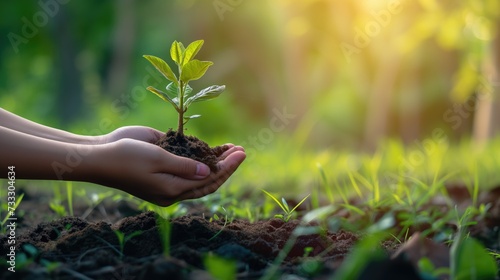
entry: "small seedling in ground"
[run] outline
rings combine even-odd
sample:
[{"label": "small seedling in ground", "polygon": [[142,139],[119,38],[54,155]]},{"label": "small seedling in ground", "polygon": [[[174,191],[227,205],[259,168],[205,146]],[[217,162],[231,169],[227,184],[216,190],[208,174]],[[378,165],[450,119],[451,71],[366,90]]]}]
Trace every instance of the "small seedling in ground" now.
[{"label": "small seedling in ground", "polygon": [[[221,206],[224,212],[224,223],[221,229],[213,236],[208,240],[210,241],[216,238],[225,228],[228,223],[228,221],[230,222],[233,220],[229,221],[228,214],[227,210],[223,207]],[[221,219],[215,212],[212,218],[211,217],[209,221],[212,222],[213,220],[218,221]]]},{"label": "small seedling in ground", "polygon": [[68,203],[68,207],[70,216],[74,216],[73,207],[73,193],[72,182],[67,182],[66,185],[67,197]]},{"label": "small seedling in ground", "polygon": [[58,216],[62,217],[67,216],[67,213],[65,207],[63,205],[59,204],[56,202],[50,202],[49,205],[50,209],[55,212]]},{"label": "small seedling in ground", "polygon": [[124,257],[123,256],[124,247],[126,243],[127,242],[134,237],[139,235],[142,234],[142,231],[136,231],[126,236],[124,233],[118,230],[114,231],[118,239],[120,248],[120,257]]},{"label": "small seedling in ground", "polygon": [[310,196],[310,194],[303,198],[294,208],[290,209],[288,205],[288,204],[284,198],[282,198],[281,202],[274,196],[268,192],[264,190],[262,190],[263,192],[276,202],[282,210],[283,210],[284,214],[279,214],[275,215],[275,218],[277,218],[281,219],[286,222],[288,222],[292,216],[292,215],[297,208]]},{"label": "small seedling in ground", "polygon": [[[166,87],[165,92],[151,86],[147,87],[148,90],[155,94],[163,100],[171,104],[178,114],[178,118],[177,133],[166,132],[165,139],[156,143],[168,151],[178,155],[192,158],[207,163],[215,172],[217,159],[224,151],[225,146],[218,149],[218,147],[211,150],[206,143],[197,139],[192,139],[184,136],[184,126],[189,120],[200,117],[200,115],[193,115],[189,116],[185,115],[190,105],[196,102],[205,101],[218,97],[225,89],[225,85],[212,85],[194,94],[189,82],[200,79],[205,74],[207,70],[213,63],[210,61],[201,61],[194,58],[200,50],[204,42],[203,40],[199,40],[193,42],[186,47],[180,42],[174,41],[170,49],[170,54],[178,69],[177,76],[164,60],[158,57],[150,55],[143,55],[170,83]],[[190,146],[188,142],[200,143],[204,148],[202,153],[210,155],[212,159],[205,159],[206,155],[200,155],[193,151],[186,152],[186,147]],[[177,145],[181,147],[180,152],[175,146]]]}]

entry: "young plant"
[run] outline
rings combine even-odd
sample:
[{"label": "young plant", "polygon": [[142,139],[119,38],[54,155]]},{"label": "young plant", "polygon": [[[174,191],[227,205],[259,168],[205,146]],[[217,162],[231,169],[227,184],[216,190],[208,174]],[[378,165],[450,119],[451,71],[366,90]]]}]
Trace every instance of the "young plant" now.
[{"label": "young plant", "polygon": [[186,116],[185,114],[191,104],[197,102],[208,100],[218,97],[225,88],[225,86],[213,85],[202,90],[193,95],[193,89],[189,86],[189,82],[200,79],[214,62],[208,61],[201,61],[194,58],[201,48],[204,42],[202,39],[191,43],[185,48],[181,42],[174,41],[171,46],[170,53],[172,59],[178,67],[178,75],[176,75],[165,61],[155,56],[149,55],[143,55],[170,83],[166,87],[166,93],[151,86],[147,87],[148,90],[155,94],[163,100],[169,103],[174,107],[178,114],[178,126],[177,133],[183,135],[184,125],[191,119],[201,117],[197,115]]},{"label": "young plant", "polygon": [[142,234],[142,231],[136,231],[126,236],[124,233],[118,230],[114,231],[114,232],[116,235],[119,243],[120,249],[120,257],[122,258],[124,254],[123,255],[125,243],[127,242],[134,237],[139,235]]},{"label": "young plant", "polygon": [[288,222],[292,216],[293,212],[310,196],[310,194],[303,198],[294,208],[290,209],[285,199],[283,197],[281,202],[274,196],[268,192],[264,190],[262,190],[263,192],[276,202],[281,209],[283,210],[284,214],[279,214],[275,215],[275,218],[277,218],[281,219],[286,222]]},{"label": "young plant", "polygon": [[[233,220],[228,218],[228,212],[225,208],[221,206],[224,212],[224,223],[222,227],[215,235],[211,237],[208,241],[212,241],[214,239],[220,234],[222,233],[229,221],[230,222]],[[209,221],[211,222],[215,220],[215,221],[219,221],[221,219],[215,212],[213,216]]]}]

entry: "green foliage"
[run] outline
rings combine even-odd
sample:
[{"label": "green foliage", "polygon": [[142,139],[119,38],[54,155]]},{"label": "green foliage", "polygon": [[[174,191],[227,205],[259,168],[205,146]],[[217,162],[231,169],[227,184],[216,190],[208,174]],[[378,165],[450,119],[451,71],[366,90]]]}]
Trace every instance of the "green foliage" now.
[{"label": "green foliage", "polygon": [[230,280],[237,279],[236,275],[237,271],[236,261],[220,257],[214,254],[210,253],[204,257],[204,263],[205,267],[210,274],[214,279],[223,280]]},{"label": "green foliage", "polygon": [[450,274],[450,270],[448,267],[444,267],[436,268],[429,258],[425,257],[422,257],[418,262],[418,266],[420,274],[423,278],[424,279],[437,279],[441,276],[446,276]]},{"label": "green foliage", "polygon": [[347,257],[344,261],[342,266],[339,268],[335,274],[335,279],[350,280],[358,279],[360,272],[362,272],[364,267],[371,261],[384,259],[384,254],[379,245],[383,237],[380,233],[367,236],[357,244],[355,246],[352,251]]},{"label": "green foliage", "polygon": [[[43,267],[44,270],[49,274],[56,269],[61,266],[61,263],[53,261],[48,260],[40,257],[40,252],[36,247],[31,244],[23,244],[20,251],[16,255],[16,271],[21,271],[29,268],[30,265],[35,262],[39,262]],[[2,264],[6,262],[2,257]]]},{"label": "green foliage", "polygon": [[120,257],[124,257],[123,256],[124,247],[126,243],[127,242],[134,237],[139,235],[142,234],[142,231],[136,231],[128,235],[126,235],[122,232],[118,230],[114,231],[118,239],[120,250]]},{"label": "green foliage", "polygon": [[[224,229],[230,220],[228,216],[228,212],[225,208],[221,206],[221,207],[224,212],[224,223],[221,229],[213,236],[208,240],[210,241],[216,238]],[[221,219],[215,212],[212,219],[211,217],[209,221],[212,222],[213,220],[218,221]]]},{"label": "green foliage", "polygon": [[282,198],[281,202],[274,196],[268,192],[264,190],[261,190],[267,195],[283,210],[284,214],[279,214],[275,215],[275,217],[281,219],[286,222],[288,222],[292,216],[293,212],[311,195],[308,195],[301,200],[294,208],[290,209],[288,205],[288,204],[284,198]]},{"label": "green foliage", "polygon": [[163,255],[168,257],[170,254],[170,242],[172,226],[170,220],[173,214],[180,204],[177,203],[169,207],[161,207],[154,205],[154,210],[158,215],[156,221],[159,229],[160,237],[163,249]]},{"label": "green foliage", "polygon": [[209,100],[218,97],[224,91],[225,86],[214,85],[206,88],[193,95],[193,89],[189,86],[189,82],[200,79],[214,62],[208,61],[202,61],[193,59],[202,47],[204,42],[202,39],[191,43],[186,49],[181,42],[174,41],[171,46],[170,53],[172,60],[178,65],[178,75],[177,77],[168,64],[162,59],[155,56],[143,55],[167,80],[172,81],[166,87],[166,93],[151,86],[147,87],[148,90],[155,94],[163,100],[169,103],[174,107],[178,114],[178,133],[183,133],[183,126],[191,119],[200,117],[200,115],[184,116],[184,114],[192,103]]},{"label": "green foliage", "polygon": [[[63,217],[67,215],[73,216],[74,215],[73,208],[73,182],[65,182],[66,198],[63,194],[59,186],[54,188],[54,195],[53,199],[49,202],[49,206],[51,210],[59,216]],[[65,198],[67,203],[68,209],[63,205],[64,200]]]},{"label": "green foliage", "polygon": [[50,202],[49,205],[50,209],[55,212],[58,216],[62,217],[67,216],[67,212],[65,207],[62,205],[56,202]]},{"label": "green foliage", "polygon": [[70,181],[66,182],[67,197],[68,203],[68,207],[70,216],[74,216],[73,207],[73,186],[71,181]]},{"label": "green foliage", "polygon": [[498,269],[497,264],[493,256],[488,253],[482,244],[473,238],[465,237],[464,234],[458,234],[454,242],[450,252],[451,268],[451,279],[459,280],[472,279],[483,280],[490,279],[495,279]]}]

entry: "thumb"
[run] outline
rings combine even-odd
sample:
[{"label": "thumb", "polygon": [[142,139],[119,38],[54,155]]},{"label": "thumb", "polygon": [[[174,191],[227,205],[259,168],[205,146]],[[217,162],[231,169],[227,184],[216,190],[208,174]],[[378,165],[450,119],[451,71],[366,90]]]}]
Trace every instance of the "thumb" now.
[{"label": "thumb", "polygon": [[161,172],[166,173],[187,179],[197,179],[197,180],[206,178],[210,173],[210,169],[207,165],[189,158],[178,156],[168,152],[163,151],[169,156],[163,157]]}]

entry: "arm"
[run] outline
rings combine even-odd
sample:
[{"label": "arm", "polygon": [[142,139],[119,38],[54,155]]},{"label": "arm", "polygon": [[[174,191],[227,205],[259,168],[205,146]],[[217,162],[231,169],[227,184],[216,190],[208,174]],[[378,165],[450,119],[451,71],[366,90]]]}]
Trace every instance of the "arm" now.
[{"label": "arm", "polygon": [[[222,184],[237,168],[245,158],[245,153],[241,147],[233,147],[223,155],[223,159],[219,164],[220,171],[212,175],[206,165],[187,158],[177,156],[167,152],[161,148],[143,141],[131,139],[121,139],[110,143],[94,145],[87,145],[61,142],[30,135],[4,127],[0,127],[0,167],[5,168],[12,165],[16,167],[16,177],[20,179],[54,179],[91,182],[123,190],[135,196],[163,206],[167,206],[180,200],[196,198],[209,194],[217,190]],[[0,172],[0,178],[5,178],[8,172]]]},{"label": "arm", "polygon": [[95,144],[99,142],[98,137],[88,136],[84,136],[71,133],[61,130],[42,125],[23,118],[5,110],[0,107],[0,126],[11,129],[12,130],[39,137],[52,140],[69,143],[80,143]]},{"label": "arm", "polygon": [[[58,163],[66,163],[66,159],[72,160],[69,155],[71,151],[82,150],[85,146],[77,144],[61,142],[35,136],[20,132],[15,130],[0,126],[0,167],[4,167],[12,165],[16,167],[16,174],[19,179],[59,179],[53,167]],[[76,180],[85,176],[83,168],[79,168],[77,173],[70,172],[65,179]],[[0,173],[0,177],[4,178],[5,174]],[[69,162],[73,165],[75,163]]]},{"label": "arm", "polygon": [[87,145],[110,143],[121,139],[128,138],[153,143],[157,141],[164,133],[152,128],[141,126],[131,126],[121,127],[107,134],[98,136],[88,136],[80,135],[57,129],[42,125],[26,119],[0,108],[0,125],[15,131],[42,138],[61,142],[79,144],[89,144]]}]

